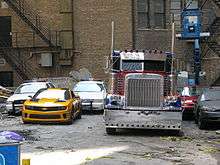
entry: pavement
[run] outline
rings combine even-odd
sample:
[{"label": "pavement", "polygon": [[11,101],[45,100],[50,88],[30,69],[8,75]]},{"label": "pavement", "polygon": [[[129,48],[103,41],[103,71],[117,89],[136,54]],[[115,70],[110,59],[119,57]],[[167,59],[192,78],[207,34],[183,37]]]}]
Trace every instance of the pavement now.
[{"label": "pavement", "polygon": [[183,126],[182,135],[176,135],[172,132],[168,131],[142,130],[121,130],[115,135],[107,135],[104,128],[103,117],[101,114],[88,114],[82,116],[82,119],[76,121],[71,125],[59,125],[23,124],[20,117],[3,117],[0,123],[0,131],[14,131],[24,136],[26,140],[22,143],[21,147],[22,159],[31,159],[31,165],[46,165],[50,164],[57,165],[74,165],[78,164],[101,165],[152,165],[206,165],[216,165],[220,164],[220,135],[217,133],[220,128],[212,128],[208,130],[199,130],[194,121],[184,121]]}]

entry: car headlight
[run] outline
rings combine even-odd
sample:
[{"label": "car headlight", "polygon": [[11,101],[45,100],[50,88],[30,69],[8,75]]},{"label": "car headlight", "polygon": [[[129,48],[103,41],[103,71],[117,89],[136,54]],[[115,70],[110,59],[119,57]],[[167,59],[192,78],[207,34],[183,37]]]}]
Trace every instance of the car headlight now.
[{"label": "car headlight", "polygon": [[32,106],[25,106],[24,105],[25,109],[31,110],[34,110],[34,107]]},{"label": "car headlight", "polygon": [[211,107],[207,106],[203,106],[202,105],[201,110],[206,111],[215,111],[215,109]]},{"label": "car headlight", "polygon": [[103,103],[104,101],[104,99],[94,99],[93,103]]},{"label": "car headlight", "polygon": [[7,101],[6,104],[12,104],[14,102],[12,101]]},{"label": "car headlight", "polygon": [[61,106],[56,108],[59,110],[66,110],[68,108],[65,106]]}]

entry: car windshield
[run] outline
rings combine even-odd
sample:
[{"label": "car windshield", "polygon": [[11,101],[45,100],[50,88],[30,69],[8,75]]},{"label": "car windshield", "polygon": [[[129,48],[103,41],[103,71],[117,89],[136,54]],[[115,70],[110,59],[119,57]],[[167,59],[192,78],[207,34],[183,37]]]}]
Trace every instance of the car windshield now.
[{"label": "car windshield", "polygon": [[203,93],[201,97],[201,101],[215,101],[220,100],[220,90],[215,90],[217,91],[207,91]]},{"label": "car windshield", "polygon": [[51,99],[66,100],[69,99],[69,96],[67,91],[65,90],[57,90],[53,89],[55,90],[45,90],[36,94],[33,98],[34,99],[40,99],[44,98]]},{"label": "car windshield", "polygon": [[76,92],[100,92],[104,90],[104,88],[102,84],[96,83],[79,83],[74,87],[73,91]]},{"label": "car windshield", "polygon": [[15,92],[15,94],[32,93],[36,93],[39,89],[46,88],[46,85],[42,83],[34,83],[32,84],[23,84],[18,87]]}]

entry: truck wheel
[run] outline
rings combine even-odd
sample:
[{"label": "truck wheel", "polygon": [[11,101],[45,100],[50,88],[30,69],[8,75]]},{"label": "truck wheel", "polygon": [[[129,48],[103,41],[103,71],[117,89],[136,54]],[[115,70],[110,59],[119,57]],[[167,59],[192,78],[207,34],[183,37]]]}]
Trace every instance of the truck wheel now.
[{"label": "truck wheel", "polygon": [[106,133],[110,135],[114,135],[116,132],[116,128],[106,128]]},{"label": "truck wheel", "polygon": [[187,114],[183,113],[182,116],[182,120],[185,121],[189,118],[188,117]]}]

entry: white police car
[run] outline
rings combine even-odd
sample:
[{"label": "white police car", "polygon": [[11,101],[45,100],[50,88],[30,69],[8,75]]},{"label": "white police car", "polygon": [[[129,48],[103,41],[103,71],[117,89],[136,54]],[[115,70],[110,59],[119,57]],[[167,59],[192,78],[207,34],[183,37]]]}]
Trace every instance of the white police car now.
[{"label": "white police car", "polygon": [[24,102],[31,97],[39,90],[43,88],[54,88],[55,86],[50,82],[44,82],[34,81],[30,81],[22,84],[15,90],[14,94],[7,99],[6,108],[8,113],[11,114],[19,114],[21,112],[21,108],[22,108]]},{"label": "white police car", "polygon": [[73,89],[74,93],[80,97],[82,104],[82,110],[104,110],[106,96],[107,94],[106,88],[104,82],[100,81],[80,81],[75,85]]}]

